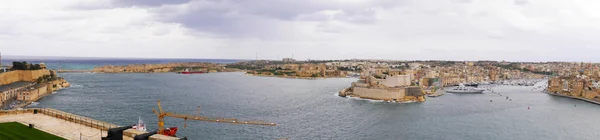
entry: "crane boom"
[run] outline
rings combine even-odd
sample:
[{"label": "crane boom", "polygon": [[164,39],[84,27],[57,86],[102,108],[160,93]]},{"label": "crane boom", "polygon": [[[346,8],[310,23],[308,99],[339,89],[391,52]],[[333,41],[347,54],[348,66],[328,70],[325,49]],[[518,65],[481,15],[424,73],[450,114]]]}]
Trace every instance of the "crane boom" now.
[{"label": "crane boom", "polygon": [[165,116],[171,117],[174,118],[178,118],[188,120],[195,120],[199,121],[216,122],[224,123],[243,124],[262,125],[267,125],[274,126],[277,124],[260,121],[240,121],[235,118],[211,118],[203,116],[194,116],[182,114],[176,114],[168,112],[166,112]]},{"label": "crane boom", "polygon": [[[160,103],[160,100],[158,100],[158,105],[159,111],[152,109],[155,114],[157,115],[158,119],[158,132],[159,134],[168,135],[165,133],[164,124],[164,117],[167,117],[184,119],[185,121],[190,120],[202,121],[211,122],[223,123],[240,124],[258,125],[271,126],[276,126],[276,124],[267,122],[254,120],[252,121],[239,121],[238,119],[234,118],[229,118],[211,117],[201,116],[197,115],[195,116],[184,114],[179,114],[168,112],[164,112]],[[199,110],[198,108],[197,114],[199,114]],[[186,126],[188,125],[183,125]]]}]

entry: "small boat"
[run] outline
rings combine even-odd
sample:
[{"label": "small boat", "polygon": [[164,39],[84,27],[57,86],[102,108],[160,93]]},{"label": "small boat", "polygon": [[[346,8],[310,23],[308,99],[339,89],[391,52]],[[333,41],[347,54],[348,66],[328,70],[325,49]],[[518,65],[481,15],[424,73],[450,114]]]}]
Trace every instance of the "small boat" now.
[{"label": "small boat", "polygon": [[39,103],[37,102],[33,102],[29,105],[28,106],[30,107],[39,105]]},{"label": "small boat", "polygon": [[168,136],[176,137],[176,132],[177,134],[178,127],[171,127],[164,129],[164,134]]},{"label": "small boat", "polygon": [[460,84],[460,85],[449,90],[446,90],[446,92],[451,93],[483,93],[484,89],[480,89],[472,87],[467,87],[462,84]]},{"label": "small boat", "polygon": [[132,128],[138,130],[142,131],[146,131],[146,128],[144,123],[142,119],[141,118],[140,116],[139,119],[138,124],[134,124]]}]

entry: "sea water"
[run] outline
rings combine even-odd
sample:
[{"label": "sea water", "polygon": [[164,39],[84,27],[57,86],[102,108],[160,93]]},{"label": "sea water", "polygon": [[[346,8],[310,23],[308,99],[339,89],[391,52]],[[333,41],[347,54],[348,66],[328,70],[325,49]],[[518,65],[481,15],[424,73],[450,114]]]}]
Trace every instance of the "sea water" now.
[{"label": "sea water", "polygon": [[[434,98],[428,98],[424,103],[393,103],[338,97],[332,95],[349,86],[356,78],[308,79],[295,79],[251,76],[240,73],[214,73],[191,75],[182,75],[171,73],[90,74],[82,73],[61,73],[60,75],[70,82],[73,86],[46,97],[39,101],[38,107],[49,107],[121,125],[129,125],[137,123],[139,116],[146,122],[149,131],[157,129],[157,118],[151,111],[158,106],[156,100],[160,100],[164,110],[169,112],[195,115],[198,106],[202,107],[199,115],[217,117],[233,117],[243,120],[261,120],[277,123],[275,127],[204,122],[167,118],[165,126],[170,127],[175,126],[179,127],[178,136],[193,139],[274,139],[281,138],[313,140],[318,139],[388,139],[392,140],[405,139],[423,139],[440,140],[475,139],[498,140],[512,139],[535,140],[560,139],[600,139],[600,106],[582,101],[552,96],[536,91],[531,91],[532,87],[499,86],[492,89],[503,96],[486,91],[484,94],[447,94]],[[187,123],[187,128],[182,127]],[[506,96],[513,100],[507,100]]]}]

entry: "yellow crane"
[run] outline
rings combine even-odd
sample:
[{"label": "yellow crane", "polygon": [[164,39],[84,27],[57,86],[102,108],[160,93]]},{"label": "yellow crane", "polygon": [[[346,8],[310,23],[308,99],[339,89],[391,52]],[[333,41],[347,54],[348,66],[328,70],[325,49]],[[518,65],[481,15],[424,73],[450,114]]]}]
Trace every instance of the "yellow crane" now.
[{"label": "yellow crane", "polygon": [[[177,118],[184,119],[184,122],[188,120],[204,121],[211,122],[223,123],[240,124],[259,125],[272,126],[276,126],[276,124],[274,123],[270,123],[262,121],[240,121],[235,118],[214,118],[202,116],[199,116],[199,114],[200,108],[198,107],[197,113],[195,116],[184,114],[177,114],[169,112],[164,112],[160,103],[160,100],[158,100],[158,111],[153,108],[153,112],[157,115],[158,119],[158,132],[156,133],[169,136],[175,136],[177,129],[173,130],[164,128],[165,123],[164,122],[164,118],[167,117]],[[184,128],[188,125],[184,123]]]}]

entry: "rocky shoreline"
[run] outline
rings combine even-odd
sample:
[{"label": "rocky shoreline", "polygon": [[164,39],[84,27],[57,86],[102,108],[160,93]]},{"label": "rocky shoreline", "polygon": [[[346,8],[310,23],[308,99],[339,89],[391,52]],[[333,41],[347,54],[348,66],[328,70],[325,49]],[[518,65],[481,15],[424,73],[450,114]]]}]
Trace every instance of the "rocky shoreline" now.
[{"label": "rocky shoreline", "polygon": [[600,101],[596,101],[592,100],[579,97],[568,96],[566,95],[556,94],[548,92],[543,92],[550,95],[561,97],[565,97],[568,98],[581,100],[584,101],[595,104],[600,105]]},{"label": "rocky shoreline", "polygon": [[297,79],[312,79],[310,80],[319,79],[336,78],[350,78],[348,77],[335,76],[329,77],[306,77],[292,76],[276,75],[266,75],[252,74],[246,73],[246,75],[254,76],[265,77],[273,77],[280,78]]}]

